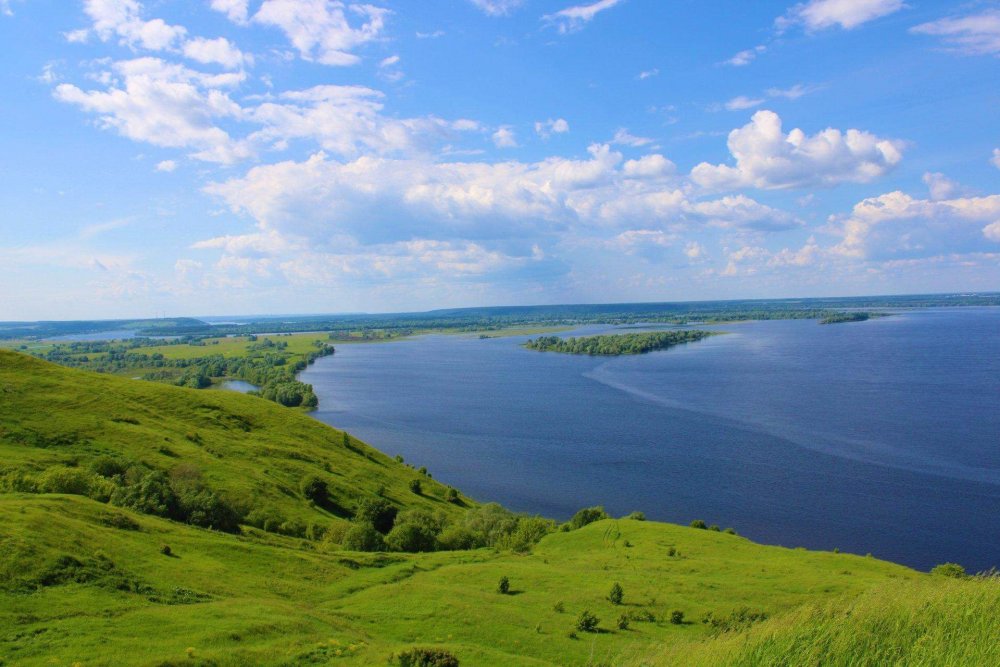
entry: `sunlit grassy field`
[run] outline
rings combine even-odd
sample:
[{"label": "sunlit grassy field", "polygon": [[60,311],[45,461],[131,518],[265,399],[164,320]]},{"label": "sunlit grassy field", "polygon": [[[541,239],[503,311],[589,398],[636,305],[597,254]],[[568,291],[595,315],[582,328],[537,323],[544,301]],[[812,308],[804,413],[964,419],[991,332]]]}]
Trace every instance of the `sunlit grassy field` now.
[{"label": "sunlit grassy field", "polygon": [[[631,519],[604,519],[575,530],[551,532],[526,554],[489,548],[416,554],[347,552],[332,540],[298,538],[245,526],[240,534],[228,534],[139,513],[80,495],[17,492],[17,482],[56,468],[83,468],[97,456],[110,455],[166,470],[192,465],[225,497],[274,508],[291,520],[328,529],[344,524],[357,498],[382,496],[401,508],[422,508],[456,518],[478,506],[469,498],[446,503],[446,486],[407,466],[300,413],[255,397],[174,387],[67,369],[7,351],[0,356],[0,545],[0,665],[129,665],[386,664],[391,655],[415,647],[440,647],[469,665],[996,664],[1000,589],[995,580],[953,580],[867,557],[760,545],[727,533]],[[329,482],[332,506],[320,507],[304,498],[298,482],[312,474]],[[752,614],[755,624],[719,626],[705,620],[735,618]],[[594,633],[576,627],[585,610],[599,619]],[[608,599],[615,582],[625,593],[620,605]],[[501,576],[509,579],[508,594],[497,592]],[[423,481],[419,494],[409,487],[414,478]]]}]

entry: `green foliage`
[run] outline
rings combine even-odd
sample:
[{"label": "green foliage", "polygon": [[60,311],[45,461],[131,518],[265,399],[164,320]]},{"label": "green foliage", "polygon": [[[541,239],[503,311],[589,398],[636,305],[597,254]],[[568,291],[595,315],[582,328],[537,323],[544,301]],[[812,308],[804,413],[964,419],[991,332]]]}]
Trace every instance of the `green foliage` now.
[{"label": "green foliage", "polygon": [[38,491],[46,493],[56,493],[89,496],[93,493],[101,494],[103,481],[87,470],[62,466],[53,466],[44,471],[37,479]]},{"label": "green foliage", "polygon": [[126,484],[117,488],[111,496],[110,500],[112,504],[142,513],[175,519],[179,520],[181,515],[178,498],[170,484],[169,480],[163,472],[154,470],[143,471],[140,467],[132,467],[126,473],[127,480]]},{"label": "green foliage", "polygon": [[634,511],[624,517],[625,519],[641,521],[645,521],[647,516],[641,511]]},{"label": "green foliage", "polygon": [[671,624],[678,625],[683,624],[684,620],[684,612],[680,610],[674,610],[670,612],[669,619]]},{"label": "green foliage", "polygon": [[300,485],[300,488],[304,497],[322,507],[327,505],[330,500],[329,490],[327,482],[315,475],[309,475],[304,477]]},{"label": "green foliage", "polygon": [[412,479],[409,483],[409,488],[411,492],[417,495],[422,495],[422,482],[418,479]]},{"label": "green foliage", "polygon": [[599,335],[566,339],[555,336],[547,336],[528,341],[525,345],[528,349],[595,356],[610,356],[639,354],[668,348],[680,344],[698,341],[713,334],[712,332],[695,330],[684,330],[643,333]]},{"label": "green foliage", "polygon": [[385,549],[385,541],[381,533],[376,530],[370,523],[354,523],[347,531],[344,535],[342,545],[343,549],[351,551],[361,551],[368,552],[381,551]]},{"label": "green foliage", "polygon": [[408,651],[401,653],[394,658],[400,667],[459,667],[459,661],[454,655],[442,649],[415,648]]},{"label": "green foliage", "polygon": [[593,633],[598,631],[599,618],[588,610],[583,610],[577,620],[575,628],[579,631],[584,632]]},{"label": "green foliage", "polygon": [[95,458],[89,463],[88,468],[96,474],[106,478],[111,478],[124,475],[128,465],[119,459],[111,456],[103,455]]},{"label": "green foliage", "polygon": [[510,590],[510,582],[508,576],[502,576],[499,581],[497,587],[497,592],[503,595],[509,594]]},{"label": "green foliage", "polygon": [[693,528],[707,530],[708,526],[705,521],[698,519],[690,522],[690,527]]},{"label": "green foliage", "polygon": [[727,616],[717,617],[711,612],[706,613],[702,620],[702,622],[712,628],[713,631],[717,633],[740,631],[744,630],[754,624],[766,620],[769,616],[766,612],[749,608],[744,606],[731,612]]},{"label": "green foliage", "polygon": [[955,563],[944,563],[936,566],[931,570],[931,574],[955,578],[963,578],[966,576],[966,572],[963,566]]},{"label": "green foliage", "polygon": [[585,508],[578,511],[568,522],[571,529],[575,530],[594,522],[605,519],[610,518],[602,506],[594,506],[596,507]]},{"label": "green foliage", "polygon": [[612,586],[607,597],[608,600],[614,605],[620,605],[623,603],[624,593],[622,586],[616,581]]},{"label": "green foliage", "polygon": [[434,551],[437,547],[437,537],[441,530],[441,523],[424,510],[411,510],[401,514],[395,525],[385,537],[385,545],[391,551],[405,551],[411,553],[415,553],[423,551]]},{"label": "green foliage", "polygon": [[616,624],[618,629],[624,631],[629,629],[630,619],[628,614],[623,614],[619,616]]},{"label": "green foliage", "polygon": [[832,314],[822,319],[819,324],[832,324],[841,323],[862,322],[874,317],[881,317],[886,315],[883,313],[859,311],[853,312],[841,312]]},{"label": "green foliage", "polygon": [[377,497],[373,498],[367,498],[360,501],[354,516],[354,521],[371,523],[380,533],[387,534],[393,528],[398,511],[397,507],[383,498]]}]

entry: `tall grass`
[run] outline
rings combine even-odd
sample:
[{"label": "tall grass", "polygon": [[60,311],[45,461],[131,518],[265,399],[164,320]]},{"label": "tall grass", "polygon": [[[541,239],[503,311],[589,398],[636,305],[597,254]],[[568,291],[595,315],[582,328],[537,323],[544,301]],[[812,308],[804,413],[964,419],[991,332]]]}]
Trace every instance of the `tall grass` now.
[{"label": "tall grass", "polygon": [[657,651],[634,663],[640,665],[725,665],[744,666],[839,665],[855,667],[965,665],[973,666],[1000,665],[1000,577],[980,576],[960,580],[934,577],[883,584],[857,597],[806,606],[739,633],[725,634],[706,642],[677,644]]}]

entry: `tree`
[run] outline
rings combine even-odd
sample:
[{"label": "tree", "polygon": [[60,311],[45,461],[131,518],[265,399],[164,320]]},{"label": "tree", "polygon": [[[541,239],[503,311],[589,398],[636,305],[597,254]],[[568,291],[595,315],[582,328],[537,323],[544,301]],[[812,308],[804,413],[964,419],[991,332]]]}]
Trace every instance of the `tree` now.
[{"label": "tree", "polygon": [[670,615],[670,624],[680,625],[684,623],[684,612],[680,610],[673,610]]},{"label": "tree", "polygon": [[510,584],[508,576],[502,576],[499,581],[497,588],[497,592],[504,595],[508,594],[510,590]]},{"label": "tree", "polygon": [[381,534],[388,534],[393,528],[398,511],[398,509],[388,501],[382,498],[371,498],[361,500],[354,516],[354,521],[371,523]]},{"label": "tree", "polygon": [[584,610],[579,617],[576,624],[576,629],[582,632],[592,633],[597,631],[599,622],[598,618],[588,610]]},{"label": "tree", "polygon": [[945,563],[935,566],[931,571],[932,574],[956,578],[963,578],[967,575],[964,567],[959,564],[953,563]]},{"label": "tree", "polygon": [[577,529],[599,520],[610,518],[602,506],[594,506],[596,507],[585,508],[580,510],[571,518],[569,522],[571,529]]},{"label": "tree", "polygon": [[619,583],[615,582],[611,588],[607,599],[614,605],[622,605],[624,594],[623,589]]},{"label": "tree", "polygon": [[691,522],[690,527],[698,529],[707,529],[708,527],[705,521],[699,519]]},{"label": "tree", "polygon": [[328,505],[329,499],[329,491],[327,482],[314,475],[310,475],[302,479],[301,488],[304,497],[320,506]]},{"label": "tree", "polygon": [[344,536],[342,547],[346,550],[371,552],[384,550],[385,545],[383,536],[369,523],[354,523]]},{"label": "tree", "polygon": [[390,550],[414,553],[435,551],[437,544],[436,534],[430,526],[416,522],[401,522],[394,527],[385,538],[385,544]]},{"label": "tree", "polygon": [[422,487],[421,483],[419,479],[414,479],[409,482],[409,488],[414,494],[421,495],[422,493]]}]

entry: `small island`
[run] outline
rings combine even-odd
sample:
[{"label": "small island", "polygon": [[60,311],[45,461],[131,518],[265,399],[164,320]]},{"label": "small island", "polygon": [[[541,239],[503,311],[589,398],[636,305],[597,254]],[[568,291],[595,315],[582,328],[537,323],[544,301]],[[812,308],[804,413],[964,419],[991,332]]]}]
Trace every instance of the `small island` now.
[{"label": "small island", "polygon": [[840,312],[829,315],[820,321],[820,324],[834,324],[866,321],[872,318],[883,317],[888,315],[884,313],[861,311],[853,312]]},{"label": "small island", "polygon": [[668,348],[676,345],[697,341],[717,333],[700,330],[673,331],[625,334],[596,335],[583,337],[560,338],[555,336],[545,336],[530,340],[524,346],[529,349],[573,354],[597,356],[613,356],[645,353]]}]

